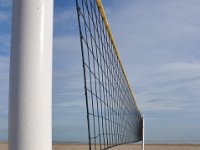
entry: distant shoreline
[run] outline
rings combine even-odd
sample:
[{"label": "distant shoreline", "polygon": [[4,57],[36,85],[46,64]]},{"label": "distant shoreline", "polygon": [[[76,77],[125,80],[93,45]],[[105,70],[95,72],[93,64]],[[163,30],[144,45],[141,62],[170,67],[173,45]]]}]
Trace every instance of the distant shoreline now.
[{"label": "distant shoreline", "polygon": [[[147,143],[144,145],[150,145],[148,146],[155,145],[169,145],[180,146],[178,145],[185,146],[192,146],[197,145],[195,146],[200,146],[200,143],[196,144],[197,143],[191,144],[193,143]],[[53,145],[88,145],[88,143],[76,142],[53,142]],[[129,144],[124,144],[127,145],[142,145],[138,143],[131,143]],[[0,144],[8,144],[8,142],[0,141]]]},{"label": "distant shoreline", "polygon": [[[167,150],[172,149],[177,150],[181,150],[185,149],[190,150],[199,150],[200,148],[200,144],[145,144],[146,149],[151,150]],[[62,143],[58,144],[52,144],[53,150],[71,150],[76,149],[87,150],[89,149],[89,145],[87,144],[81,144],[71,143],[73,144],[67,143]],[[141,150],[141,144],[137,144],[139,143],[135,144],[129,144],[117,146],[120,150],[131,150],[129,149]],[[0,150],[8,150],[8,144],[4,142],[0,142]],[[97,148],[101,146],[100,145],[96,145]],[[94,145],[91,146],[94,148]]]}]

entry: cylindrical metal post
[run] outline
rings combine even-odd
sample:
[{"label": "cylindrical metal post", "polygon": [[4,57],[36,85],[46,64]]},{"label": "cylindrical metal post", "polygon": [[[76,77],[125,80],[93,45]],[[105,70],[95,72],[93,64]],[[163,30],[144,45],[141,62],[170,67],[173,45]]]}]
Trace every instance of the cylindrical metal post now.
[{"label": "cylindrical metal post", "polygon": [[53,0],[13,0],[13,9],[12,32],[10,66],[10,76],[9,111],[9,150],[52,150],[52,44],[53,22]]},{"label": "cylindrical metal post", "polygon": [[144,115],[142,118],[142,150],[144,150],[144,135],[145,137],[144,133],[145,131],[144,124]]}]

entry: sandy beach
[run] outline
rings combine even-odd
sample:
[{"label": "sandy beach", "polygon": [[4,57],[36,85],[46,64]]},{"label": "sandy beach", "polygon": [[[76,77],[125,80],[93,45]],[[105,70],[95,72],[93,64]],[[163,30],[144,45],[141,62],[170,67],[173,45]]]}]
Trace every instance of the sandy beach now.
[{"label": "sandy beach", "polygon": [[[145,150],[200,150],[200,145],[184,144],[149,144],[145,145]],[[53,150],[88,150],[88,145],[82,144],[54,144],[53,146]],[[122,145],[124,146],[120,146],[112,148],[110,149],[114,150],[141,150],[141,145]],[[0,143],[0,150],[8,150],[8,147],[6,143]]]}]

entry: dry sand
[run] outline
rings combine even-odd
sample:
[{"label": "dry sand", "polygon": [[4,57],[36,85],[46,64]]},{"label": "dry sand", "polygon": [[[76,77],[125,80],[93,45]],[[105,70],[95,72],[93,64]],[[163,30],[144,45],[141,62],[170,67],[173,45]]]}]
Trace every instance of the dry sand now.
[{"label": "dry sand", "polygon": [[[173,145],[167,144],[148,144],[146,145],[145,146],[145,150],[200,150],[200,145],[184,144],[171,144]],[[80,144],[57,144],[53,145],[53,150],[88,150],[88,145]],[[122,145],[124,146],[120,146],[113,148],[111,149],[113,150],[141,150],[141,145]],[[0,143],[0,150],[8,150],[7,145],[6,143]]]}]

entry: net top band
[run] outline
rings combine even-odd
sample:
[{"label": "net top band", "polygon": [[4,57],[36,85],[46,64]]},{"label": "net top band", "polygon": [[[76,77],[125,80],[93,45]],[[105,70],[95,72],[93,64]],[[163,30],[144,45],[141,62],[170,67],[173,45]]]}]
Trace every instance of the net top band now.
[{"label": "net top band", "polygon": [[99,10],[105,24],[106,29],[113,45],[114,49],[115,52],[120,65],[122,69],[122,71],[125,77],[126,81],[128,85],[128,87],[130,91],[132,96],[137,109],[140,113],[140,114],[142,117],[141,112],[136,102],[135,101],[134,94],[129,83],[126,73],[121,60],[116,44],[114,38],[112,34],[111,29],[109,25],[109,23],[107,19],[106,14],[104,10],[103,3],[102,5],[102,0],[96,0],[96,2],[98,6]]}]

